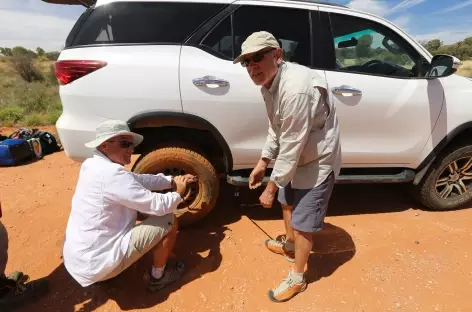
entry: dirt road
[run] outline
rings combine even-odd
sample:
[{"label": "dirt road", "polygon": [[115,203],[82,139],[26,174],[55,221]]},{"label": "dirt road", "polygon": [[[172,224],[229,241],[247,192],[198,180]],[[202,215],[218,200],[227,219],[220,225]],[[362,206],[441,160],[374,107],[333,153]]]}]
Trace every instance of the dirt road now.
[{"label": "dirt road", "polygon": [[[80,165],[68,159],[62,151],[34,163],[20,167],[0,169],[0,196],[4,213],[2,220],[10,234],[10,249],[7,273],[13,270],[24,270],[34,279],[48,275],[51,282],[50,295],[25,311],[254,311],[472,311],[472,209],[443,213],[436,213],[417,210],[418,206],[405,194],[400,186],[339,185],[335,188],[325,231],[316,235],[316,245],[310,260],[310,284],[306,291],[287,303],[277,304],[270,302],[266,295],[268,288],[277,285],[290,269],[290,264],[283,258],[267,251],[263,245],[267,235],[276,236],[283,233],[280,208],[264,209],[259,207],[239,208],[232,201],[231,187],[224,187],[216,210],[202,223],[179,233],[176,254],[187,262],[188,270],[184,279],[174,286],[154,294],[144,293],[143,271],[149,267],[149,258],[145,258],[109,285],[81,288],[67,273],[62,265],[61,252],[64,232]],[[253,204],[258,198],[246,191],[243,200]]]}]

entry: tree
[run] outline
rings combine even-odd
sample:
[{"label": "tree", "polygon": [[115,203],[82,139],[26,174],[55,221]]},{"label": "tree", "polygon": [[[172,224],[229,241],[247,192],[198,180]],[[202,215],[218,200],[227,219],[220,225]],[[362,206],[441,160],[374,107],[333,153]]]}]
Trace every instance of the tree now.
[{"label": "tree", "polygon": [[44,55],[45,53],[45,52],[42,48],[38,47],[36,49],[37,56],[40,57]]},{"label": "tree", "polygon": [[469,38],[464,39],[463,43],[468,45],[472,47],[472,37],[467,37]]},{"label": "tree", "polygon": [[12,56],[12,49],[10,48],[0,48],[0,53],[5,56]]},{"label": "tree", "polygon": [[432,54],[436,54],[436,53],[441,46],[443,46],[443,42],[438,39],[434,39],[429,41],[423,46]]},{"label": "tree", "polygon": [[21,56],[28,55],[29,53],[27,49],[21,46],[17,46],[12,49],[12,56]]},{"label": "tree", "polygon": [[11,60],[11,65],[14,70],[27,82],[40,81],[44,81],[44,77],[40,71],[35,67],[33,63],[33,59],[30,55],[26,54],[27,55],[12,56],[10,62]]},{"label": "tree", "polygon": [[60,52],[54,51],[50,52],[46,52],[45,55],[48,60],[55,61],[58,59]]},{"label": "tree", "polygon": [[371,46],[373,41],[373,36],[371,35],[362,35],[358,40],[358,42],[355,48],[356,54],[358,58],[362,58],[363,57],[367,58],[368,57],[372,54],[372,50]]}]

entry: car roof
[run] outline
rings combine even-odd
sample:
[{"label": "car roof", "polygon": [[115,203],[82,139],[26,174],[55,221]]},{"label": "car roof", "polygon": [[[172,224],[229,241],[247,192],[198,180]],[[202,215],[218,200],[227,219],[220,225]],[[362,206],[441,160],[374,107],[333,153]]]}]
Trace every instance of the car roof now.
[{"label": "car roof", "polygon": [[[325,1],[309,0],[287,0],[289,1],[312,4],[315,5],[331,6],[338,7],[348,8],[347,6],[340,4]],[[236,1],[234,0],[170,0],[172,2],[183,2],[206,3],[217,3],[230,4]],[[96,0],[96,6],[100,6],[108,3],[115,2],[120,2],[124,1],[131,2],[135,1],[137,2],[142,0]],[[144,0],[145,1],[154,2],[158,2],[162,1],[169,2],[169,0]],[[273,2],[287,2],[284,0],[270,0]]]}]

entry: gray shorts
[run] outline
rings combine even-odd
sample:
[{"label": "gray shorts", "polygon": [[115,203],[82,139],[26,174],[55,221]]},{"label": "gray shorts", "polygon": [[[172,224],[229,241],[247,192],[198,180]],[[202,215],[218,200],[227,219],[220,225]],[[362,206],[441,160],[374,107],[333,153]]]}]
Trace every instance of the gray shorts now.
[{"label": "gray shorts", "polygon": [[327,177],[323,183],[316,187],[311,189],[296,189],[292,188],[290,182],[286,187],[279,190],[278,197],[279,202],[284,205],[293,206],[291,224],[293,229],[303,232],[312,233],[322,230],[324,223],[324,219],[326,215],[330,198],[335,181],[334,173],[332,173]]},{"label": "gray shorts", "polygon": [[132,229],[131,236],[127,251],[124,258],[121,262],[109,275],[102,279],[102,281],[110,279],[115,277],[121,273],[142,257],[145,254],[149,251],[165,237],[170,231],[176,221],[174,214],[169,214],[162,216],[150,216],[145,220],[138,224]]}]

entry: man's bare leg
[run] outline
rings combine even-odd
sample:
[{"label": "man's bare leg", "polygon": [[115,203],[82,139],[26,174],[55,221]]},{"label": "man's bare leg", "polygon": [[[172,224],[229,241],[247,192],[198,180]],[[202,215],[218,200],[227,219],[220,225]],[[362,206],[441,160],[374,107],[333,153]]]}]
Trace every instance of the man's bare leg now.
[{"label": "man's bare leg", "polygon": [[290,206],[281,204],[283,213],[283,216],[286,234],[286,240],[293,243],[295,239],[294,233],[291,224],[291,220],[293,208],[293,206]]},{"label": "man's bare leg", "polygon": [[307,282],[304,278],[304,273],[313,242],[312,233],[301,232],[296,230],[293,230],[295,238],[295,261],[293,270],[290,272],[288,276],[280,285],[273,289],[269,290],[268,297],[275,302],[282,302],[288,300],[297,294],[305,290],[307,286]]},{"label": "man's bare leg", "polygon": [[177,235],[177,223],[175,223],[172,228],[166,236],[152,249],[153,261],[153,268],[163,268],[167,262],[169,256],[172,252],[173,247],[174,247]]},{"label": "man's bare leg", "polygon": [[294,273],[304,274],[305,269],[313,244],[313,234],[305,232],[294,230],[295,238],[295,258]]},{"label": "man's bare leg", "polygon": [[153,256],[153,265],[151,274],[153,278],[149,279],[149,291],[156,291],[168,285],[177,281],[181,276],[184,271],[184,265],[183,261],[176,261],[175,267],[169,268],[166,265],[175,243],[177,235],[177,223],[174,223],[173,227],[157,246],[152,250]]}]

